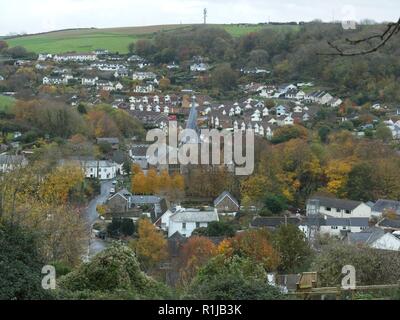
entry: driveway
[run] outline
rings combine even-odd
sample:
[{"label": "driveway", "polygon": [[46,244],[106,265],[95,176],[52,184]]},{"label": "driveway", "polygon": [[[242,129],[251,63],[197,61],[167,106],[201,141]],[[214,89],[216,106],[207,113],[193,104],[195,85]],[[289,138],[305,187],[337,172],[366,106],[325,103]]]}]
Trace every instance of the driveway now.
[{"label": "driveway", "polygon": [[[110,191],[113,186],[112,181],[114,180],[105,181],[101,182],[101,193],[89,203],[84,216],[87,224],[91,230],[93,225],[99,217],[96,209],[97,205],[102,204],[107,200],[110,195]],[[91,236],[89,241],[88,252],[88,256],[86,256],[85,261],[89,259],[98,253],[102,251],[107,247],[107,243],[101,239],[97,238],[91,233]]]}]

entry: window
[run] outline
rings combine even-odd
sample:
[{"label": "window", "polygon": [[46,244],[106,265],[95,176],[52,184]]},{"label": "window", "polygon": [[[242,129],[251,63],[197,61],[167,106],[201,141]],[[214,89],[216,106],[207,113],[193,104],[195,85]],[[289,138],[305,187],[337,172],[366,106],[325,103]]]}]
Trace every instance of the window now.
[{"label": "window", "polygon": [[186,229],[186,223],[182,223],[182,229]]},{"label": "window", "polygon": [[331,208],[330,207],[326,207],[326,211],[331,211]]},{"label": "window", "polygon": [[336,226],[331,226],[332,231],[333,230],[337,230],[339,228]]},{"label": "window", "polygon": [[336,212],[339,213],[342,211],[340,209],[336,209]]},{"label": "window", "polygon": [[196,222],[196,228],[200,228],[200,223],[198,222]]},{"label": "window", "polygon": [[347,214],[351,214],[351,211],[349,210],[345,210],[346,215]]}]

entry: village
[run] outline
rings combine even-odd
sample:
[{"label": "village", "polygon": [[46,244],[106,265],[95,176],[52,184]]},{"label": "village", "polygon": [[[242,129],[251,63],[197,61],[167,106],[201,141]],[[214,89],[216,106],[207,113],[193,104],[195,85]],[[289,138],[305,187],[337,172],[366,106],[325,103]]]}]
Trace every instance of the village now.
[{"label": "village", "polygon": [[[129,241],[134,233],[123,229],[124,222],[136,224],[145,216],[158,231],[162,233],[168,244],[168,255],[155,268],[165,272],[168,285],[176,286],[179,279],[179,266],[183,246],[194,237],[201,235],[209,238],[216,246],[230,237],[224,232],[207,233],[213,229],[231,229],[231,236],[249,230],[276,230],[281,226],[293,226],[300,230],[311,248],[318,250],[318,242],[324,237],[347,244],[388,251],[400,251],[400,202],[395,199],[380,199],[376,201],[357,201],[317,194],[309,196],[301,206],[284,206],[272,214],[263,214],[264,205],[250,204],[235,190],[227,188],[215,196],[195,194],[184,189],[196,182],[190,174],[192,167],[185,165],[153,165],[149,163],[148,149],[151,143],[138,136],[123,137],[102,135],[89,142],[104,151],[100,156],[75,154],[57,160],[60,165],[72,165],[81,168],[86,180],[97,180],[102,192],[90,199],[96,205],[87,214],[90,218],[92,243],[96,244],[95,248],[89,247],[86,261],[106,248],[115,240]],[[282,138],[282,129],[299,128],[309,129],[321,118],[321,114],[339,110],[346,104],[345,100],[319,87],[316,82],[278,83],[272,85],[268,79],[271,72],[261,68],[236,70],[244,77],[233,99],[215,99],[194,85],[193,81],[208,74],[214,68],[208,59],[194,55],[190,63],[180,65],[175,63],[156,65],[137,55],[123,55],[101,49],[89,53],[39,54],[37,60],[17,60],[0,79],[0,84],[10,77],[32,70],[37,74],[29,80],[28,88],[40,99],[53,99],[78,109],[107,105],[140,123],[146,131],[157,128],[168,132],[170,122],[177,122],[179,132],[186,128],[227,130],[234,133],[252,129],[258,139],[278,144]],[[392,135],[385,142],[395,144],[400,137],[400,109],[374,103],[369,110],[359,107],[352,108],[352,113],[329,118],[338,127],[354,122],[360,125],[349,130],[355,139],[367,139],[382,122]],[[24,143],[24,131],[10,132],[0,145],[0,172],[9,173],[18,167],[28,167],[36,151],[30,143]],[[169,189],[139,187],[138,176],[160,182],[162,178],[169,179]],[[26,92],[6,91],[1,95],[23,99],[27,99]],[[278,285],[276,276],[271,284]],[[209,170],[221,167],[210,165]],[[189,85],[177,85],[180,81]],[[222,170],[233,171],[223,166]],[[285,286],[285,290],[296,289]]]}]

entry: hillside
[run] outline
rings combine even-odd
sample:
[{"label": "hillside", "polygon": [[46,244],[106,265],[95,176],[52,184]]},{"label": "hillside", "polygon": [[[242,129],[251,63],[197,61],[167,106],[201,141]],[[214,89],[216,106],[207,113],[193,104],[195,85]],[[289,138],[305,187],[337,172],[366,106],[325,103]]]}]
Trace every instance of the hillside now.
[{"label": "hillside", "polygon": [[[96,29],[80,29],[64,30],[25,36],[8,39],[7,41],[10,46],[24,46],[27,50],[39,53],[45,52],[52,53],[60,53],[70,51],[75,51],[79,52],[90,51],[100,48],[107,49],[114,52],[127,53],[129,43],[145,38],[146,39],[151,38],[156,32],[188,28],[193,25],[160,25],[158,26],[130,27],[118,28]],[[236,37],[266,28],[283,29],[297,28],[297,26],[287,25],[276,26],[274,25],[249,25],[215,25],[223,28],[233,36]]]}]

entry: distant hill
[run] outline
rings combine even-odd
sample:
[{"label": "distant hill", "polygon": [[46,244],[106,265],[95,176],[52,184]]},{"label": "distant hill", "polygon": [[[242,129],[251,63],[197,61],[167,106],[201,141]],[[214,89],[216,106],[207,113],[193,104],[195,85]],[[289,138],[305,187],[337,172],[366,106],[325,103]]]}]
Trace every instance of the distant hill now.
[{"label": "distant hill", "polygon": [[[163,31],[171,31],[184,28],[189,28],[195,25],[187,25],[179,24],[177,25],[164,25],[136,27],[109,28],[105,29],[90,28],[84,29],[72,29],[49,32],[31,35],[18,36],[11,38],[7,38],[8,46],[24,46],[27,50],[39,53],[59,53],[71,51],[83,52],[98,49],[107,49],[114,52],[127,53],[129,43],[137,41],[139,39],[150,39],[155,33]],[[253,24],[233,24],[229,25],[212,25],[223,28],[235,37],[239,36],[265,28],[282,28],[280,29],[299,28],[295,25],[275,25]]]}]

